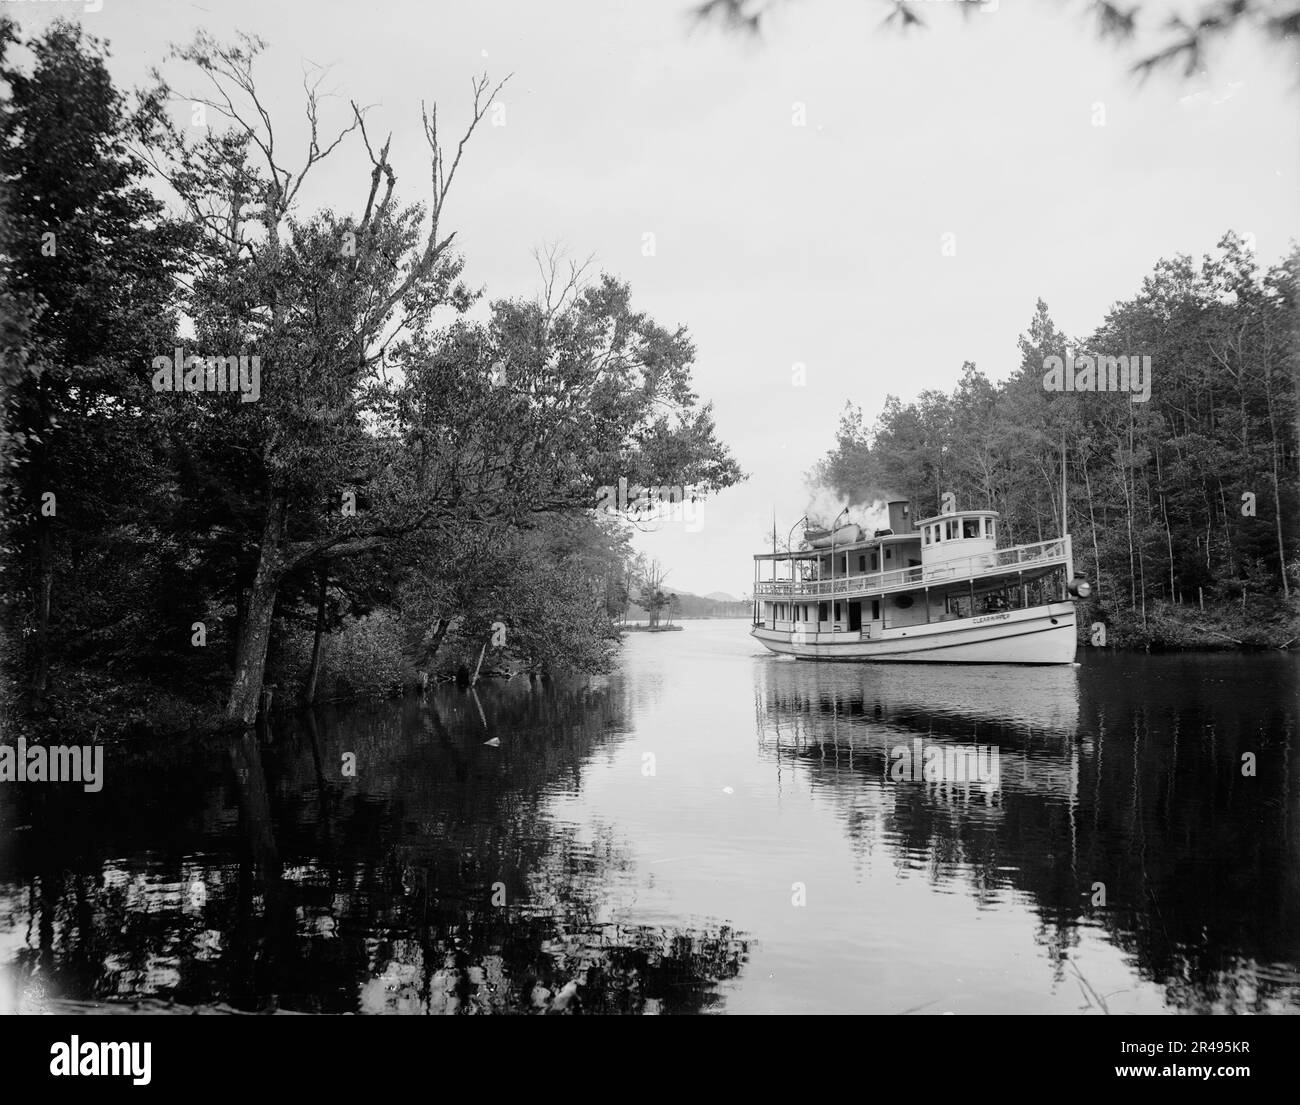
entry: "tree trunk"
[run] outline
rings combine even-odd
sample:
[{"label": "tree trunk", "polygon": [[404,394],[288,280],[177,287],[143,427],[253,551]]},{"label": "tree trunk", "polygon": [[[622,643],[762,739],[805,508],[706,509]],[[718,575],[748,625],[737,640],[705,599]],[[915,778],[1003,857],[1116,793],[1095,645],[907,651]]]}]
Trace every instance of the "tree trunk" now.
[{"label": "tree trunk", "polygon": [[33,705],[38,711],[43,707],[49,676],[49,629],[51,610],[53,575],[53,540],[49,518],[42,518],[38,521],[39,533],[37,544],[38,560],[38,583],[36,645],[37,657],[31,685]]},{"label": "tree trunk", "polygon": [[1133,536],[1133,505],[1128,483],[1127,475],[1123,460],[1117,456],[1117,466],[1119,473],[1124,500],[1124,504],[1129,561],[1130,609],[1136,611],[1137,603],[1137,597],[1135,592],[1137,579],[1137,572],[1135,560]]},{"label": "tree trunk", "polygon": [[281,543],[284,527],[285,504],[282,497],[276,496],[268,505],[257,571],[248,595],[244,619],[241,626],[235,664],[235,674],[226,710],[226,720],[249,729],[256,723],[276,598],[284,569]]},{"label": "tree trunk", "polygon": [[485,643],[480,652],[480,654],[469,685],[471,689],[475,687],[477,683],[487,644]]},{"label": "tree trunk", "polygon": [[1097,539],[1097,530],[1094,507],[1086,456],[1085,454],[1083,467],[1090,520],[1091,533],[1096,577],[1095,581],[1097,597],[1100,597],[1102,589],[1100,557]]},{"label": "tree trunk", "polygon": [[309,670],[302,695],[302,704],[307,707],[314,703],[319,672],[325,621],[325,609],[327,593],[327,569],[322,566],[319,573],[316,619],[312,654]]},{"label": "tree trunk", "polygon": [[1166,533],[1169,569],[1170,602],[1174,601],[1175,585],[1175,571],[1174,554],[1172,546],[1172,536],[1167,507],[1167,501],[1162,472],[1162,468],[1159,448],[1154,450],[1157,468],[1157,477],[1160,488],[1160,507]]},{"label": "tree trunk", "polygon": [[426,668],[431,668],[435,657],[448,630],[451,618],[439,617],[437,621],[437,625],[432,637],[427,644],[422,662]]},{"label": "tree trunk", "polygon": [[[1148,631],[1148,620],[1146,604],[1146,590],[1144,553],[1140,542],[1137,549],[1137,556],[1139,579],[1139,590],[1141,602],[1140,607],[1144,633]],[[1149,641],[1147,647],[1149,648]]]},{"label": "tree trunk", "polygon": [[1275,516],[1275,528],[1279,557],[1279,567],[1284,598],[1290,600],[1290,590],[1287,572],[1286,552],[1282,524],[1282,513],[1280,499],[1280,479],[1277,442],[1275,437],[1272,446],[1273,478],[1273,497]]},{"label": "tree trunk", "polygon": [[1225,538],[1225,542],[1227,549],[1227,567],[1235,576],[1237,573],[1236,551],[1232,539],[1230,514],[1227,503],[1227,496],[1220,477],[1218,481],[1218,486]]},{"label": "tree trunk", "polygon": [[1275,515],[1275,529],[1279,554],[1279,568],[1284,598],[1290,599],[1290,588],[1287,576],[1286,550],[1282,522],[1282,515],[1280,499],[1280,476],[1278,435],[1275,417],[1270,363],[1266,357],[1263,369],[1262,378],[1264,383],[1271,441],[1271,452],[1273,483],[1273,496]]}]

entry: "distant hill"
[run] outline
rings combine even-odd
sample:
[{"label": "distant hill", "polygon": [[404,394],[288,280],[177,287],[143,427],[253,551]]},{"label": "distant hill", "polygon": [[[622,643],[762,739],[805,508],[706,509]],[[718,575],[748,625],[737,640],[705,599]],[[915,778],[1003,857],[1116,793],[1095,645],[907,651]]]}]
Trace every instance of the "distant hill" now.
[{"label": "distant hill", "polygon": [[[725,593],[717,592],[702,596],[664,586],[664,591],[677,597],[672,613],[673,619],[728,618],[750,617],[752,610],[749,600],[736,598]],[[628,608],[627,621],[648,621],[649,614],[633,602]],[[666,620],[669,612],[665,609],[661,614],[661,620]]]}]

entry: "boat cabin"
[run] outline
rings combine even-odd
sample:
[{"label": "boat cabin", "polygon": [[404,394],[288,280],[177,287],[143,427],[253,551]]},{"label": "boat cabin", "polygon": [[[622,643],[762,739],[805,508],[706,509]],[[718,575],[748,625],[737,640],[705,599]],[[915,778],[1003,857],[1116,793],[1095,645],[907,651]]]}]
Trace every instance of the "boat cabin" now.
[{"label": "boat cabin", "polygon": [[[755,555],[755,626],[791,633],[793,642],[820,640],[823,633],[844,641],[851,634],[873,641],[891,630],[988,615],[1050,599],[1059,586],[1031,595],[1030,586],[1050,569],[1069,564],[1068,544],[1058,541],[998,550],[1000,513],[990,509],[955,511],[928,517],[913,525],[909,502],[897,499],[888,503],[889,525],[868,538],[856,524],[806,532],[803,549]],[[764,561],[771,561],[771,579],[760,578]]]},{"label": "boat cabin", "polygon": [[925,519],[919,523],[923,564],[935,564],[991,552],[996,548],[998,511],[979,511],[957,512]]}]

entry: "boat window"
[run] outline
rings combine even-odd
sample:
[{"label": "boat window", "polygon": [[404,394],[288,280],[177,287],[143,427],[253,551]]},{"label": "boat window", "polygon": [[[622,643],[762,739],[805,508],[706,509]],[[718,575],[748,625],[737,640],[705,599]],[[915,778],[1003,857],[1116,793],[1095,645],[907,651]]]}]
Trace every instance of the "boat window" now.
[{"label": "boat window", "polygon": [[980,535],[980,522],[978,518],[966,519],[963,524],[963,538],[967,539],[972,538],[978,538]]},{"label": "boat window", "polygon": [[866,572],[866,555],[860,555],[859,560],[858,569],[861,574]]},{"label": "boat window", "polygon": [[834,603],[834,619],[837,623],[841,617],[840,607],[842,605],[838,601]]},{"label": "boat window", "polygon": [[819,622],[828,620],[828,603],[823,602],[819,604],[818,611],[818,618]]},{"label": "boat window", "polygon": [[887,560],[892,559],[892,548],[886,548],[885,553],[885,559]]},{"label": "boat window", "polygon": [[923,543],[928,546],[931,542],[931,528],[927,526],[923,531]]},{"label": "boat window", "polygon": [[958,539],[957,527],[958,523],[954,520],[950,520],[945,523],[946,529],[946,539],[951,540]]}]

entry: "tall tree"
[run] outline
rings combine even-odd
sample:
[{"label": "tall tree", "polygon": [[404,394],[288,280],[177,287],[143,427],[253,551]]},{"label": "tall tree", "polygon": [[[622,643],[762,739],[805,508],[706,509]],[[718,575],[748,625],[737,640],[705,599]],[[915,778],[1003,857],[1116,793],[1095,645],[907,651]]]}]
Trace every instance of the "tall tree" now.
[{"label": "tall tree", "polygon": [[[183,228],[165,218],[161,204],[143,184],[147,167],[129,148],[135,122],[108,75],[103,45],[69,22],[58,21],[27,43],[34,61],[28,73],[9,60],[17,35],[11,21],[0,22],[0,78],[9,92],[0,110],[0,186],[6,208],[0,262],[10,316],[5,325],[5,362],[10,368],[6,432],[12,476],[7,509],[14,562],[9,569],[10,586],[21,592],[27,679],[36,706],[43,704],[55,645],[69,646],[112,613],[94,596],[92,561],[102,561],[139,540],[124,525],[143,487],[158,487],[159,426],[145,367],[152,352],[169,344],[176,326],[176,275],[184,263],[188,238]],[[79,598],[66,591],[74,570],[81,577]]]},{"label": "tall tree", "polygon": [[[629,288],[610,277],[560,301],[497,302],[488,324],[444,320],[469,306],[474,297],[459,281],[463,263],[446,228],[445,204],[467,144],[495,94],[484,77],[475,82],[471,118],[453,150],[442,143],[435,109],[422,115],[433,168],[428,208],[398,206],[387,141],[376,151],[360,109],[329,138],[322,137],[315,83],[307,87],[308,148],[297,170],[284,169],[275,125],[258,94],[252,68],[264,44],[252,37],[224,47],[202,36],[179,57],[200,69],[220,92],[197,100],[230,125],[192,144],[168,124],[162,108],[170,91],[161,83],[152,97],[155,125],[168,139],[164,170],[205,238],[206,251],[192,306],[199,349],[212,356],[258,356],[265,377],[255,402],[222,395],[193,409],[199,440],[245,462],[240,494],[252,532],[245,532],[228,721],[248,726],[255,719],[276,610],[287,584],[323,563],[377,552],[426,533],[475,526],[524,526],[540,512],[593,508],[599,487],[619,479],[721,488],[741,475],[715,437],[711,412],[689,387],[693,347],[684,329],[666,330],[631,307]],[[304,220],[293,212],[304,181],[316,166],[349,139],[367,152],[358,216],[324,211]]]},{"label": "tall tree", "polygon": [[[913,497],[933,495],[936,475],[963,505],[993,506],[1001,512],[1004,539],[1016,544],[1054,537],[1062,524],[1059,492],[1063,448],[1068,462],[1066,506],[1080,564],[1089,555],[1102,606],[1148,626],[1152,602],[1185,603],[1207,595],[1219,604],[1258,602],[1260,615],[1287,610],[1300,570],[1297,560],[1300,450],[1296,438],[1296,253],[1264,273],[1245,243],[1229,232],[1199,265],[1184,256],[1159,261],[1132,297],[1118,301],[1088,338],[1069,342],[1040,300],[1020,345],[1020,365],[1003,383],[991,384],[969,364],[951,396],[926,391],[908,404],[890,396],[869,433],[856,416],[843,419],[835,446],[813,473],[836,491],[860,499],[860,487],[906,489]],[[1150,358],[1146,389],[1129,377],[1129,392],[1046,390],[1046,359],[1074,355]]]}]

